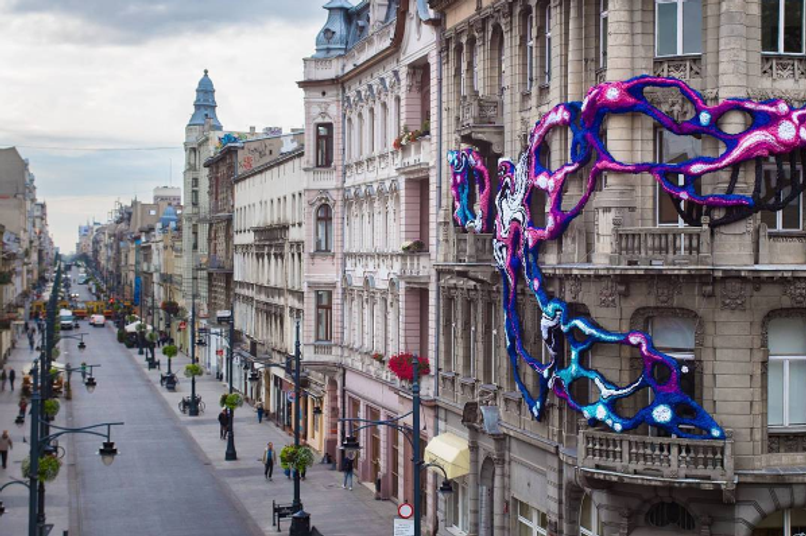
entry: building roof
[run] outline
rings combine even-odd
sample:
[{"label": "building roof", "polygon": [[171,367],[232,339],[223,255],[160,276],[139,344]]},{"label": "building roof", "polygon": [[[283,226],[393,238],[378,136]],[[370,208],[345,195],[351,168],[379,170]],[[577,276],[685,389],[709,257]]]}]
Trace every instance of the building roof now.
[{"label": "building roof", "polygon": [[222,130],[222,126],[217,117],[216,112],[217,105],[215,99],[215,90],[212,80],[209,78],[207,69],[205,69],[203,77],[199,81],[196,91],[196,99],[194,102],[194,112],[187,126],[197,125],[203,126],[207,118],[211,118],[214,130]]}]

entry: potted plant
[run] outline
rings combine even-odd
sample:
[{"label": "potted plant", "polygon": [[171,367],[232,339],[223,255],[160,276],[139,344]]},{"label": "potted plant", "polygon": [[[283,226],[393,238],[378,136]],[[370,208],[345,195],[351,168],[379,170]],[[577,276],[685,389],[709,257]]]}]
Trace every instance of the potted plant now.
[{"label": "potted plant", "polygon": [[307,468],[311,466],[314,460],[312,452],[308,447],[304,446],[287,445],[281,450],[280,457],[280,466],[289,478],[292,471],[296,471],[301,475],[305,475]]},{"label": "potted plant", "polygon": [[[47,455],[40,457],[37,478],[42,481],[47,482],[51,482],[58,476],[62,463],[60,459],[54,456]],[[30,457],[28,456],[22,461],[21,468],[23,478],[28,479],[30,478]]]},{"label": "potted plant", "polygon": [[58,413],[60,409],[60,404],[58,400],[54,399],[46,399],[43,404],[43,411],[48,420],[52,420]]},{"label": "potted plant", "polygon": [[204,370],[200,365],[196,364],[189,364],[185,366],[184,373],[185,377],[190,378],[201,376],[204,374]]},{"label": "potted plant", "polygon": [[237,408],[243,406],[243,397],[238,393],[225,394],[220,397],[220,403],[222,407],[226,407],[228,410],[233,411]]},{"label": "potted plant", "polygon": [[[388,367],[400,380],[409,382],[413,381],[414,374],[413,371],[414,355],[407,352],[403,352],[390,357]],[[430,364],[428,358],[424,356],[418,356],[417,359],[419,368],[418,370],[420,377],[430,374]]]},{"label": "potted plant", "polygon": [[383,354],[379,353],[376,353],[372,354],[372,359],[379,363],[383,364],[385,360]]},{"label": "potted plant", "polygon": [[123,329],[118,329],[117,334],[117,341],[120,343],[125,343],[127,339],[125,330]]},{"label": "potted plant", "polygon": [[425,251],[425,244],[422,240],[416,239],[417,240],[408,241],[404,242],[401,247],[401,250],[406,253],[417,253]]}]

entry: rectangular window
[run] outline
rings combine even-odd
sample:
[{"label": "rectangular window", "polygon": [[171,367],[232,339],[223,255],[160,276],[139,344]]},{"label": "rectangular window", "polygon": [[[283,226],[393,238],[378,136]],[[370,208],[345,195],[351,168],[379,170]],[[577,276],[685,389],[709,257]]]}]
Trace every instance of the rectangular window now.
[{"label": "rectangular window", "polygon": [[464,59],[464,55],[461,49],[457,53],[458,79],[459,77],[459,93],[463,98],[466,94],[465,79],[465,66],[463,65]]},{"label": "rectangular window", "polygon": [[548,520],[547,516],[544,512],[532,507],[528,504],[517,499],[512,499],[515,502],[514,509],[517,515],[517,528],[516,532],[517,536],[547,536]]},{"label": "rectangular window", "polygon": [[479,56],[480,50],[478,42],[475,42],[472,47],[472,59],[473,81],[473,88],[474,92],[479,92]]},{"label": "rectangular window", "polygon": [[[703,154],[701,140],[692,136],[679,136],[665,130],[656,130],[656,157],[658,162],[665,163],[681,163]],[[662,189],[661,184],[656,184],[657,194],[657,226],[670,226],[685,227],[685,223],[678,213],[675,207],[675,201]],[[667,179],[674,184],[685,186],[685,174],[668,174]],[[695,186],[695,192],[700,194],[700,181],[696,181]],[[681,209],[685,210],[685,202],[681,202]]]},{"label": "rectangular window", "polygon": [[806,12],[804,8],[804,0],[761,0],[762,36],[762,51],[766,53],[789,54],[804,54],[804,16]]},{"label": "rectangular window", "polygon": [[316,338],[317,342],[332,342],[332,291],[316,291]]},{"label": "rectangular window", "polygon": [[[657,350],[677,360],[681,365],[680,386],[682,391],[693,400],[698,400],[696,382],[695,342],[696,338],[696,319],[692,318],[665,316],[658,316],[650,319],[649,331],[653,339],[653,343]],[[670,372],[666,367],[657,367],[655,372],[657,381],[662,384],[668,381]],[[681,416],[685,418],[695,418],[693,414],[689,415],[685,411],[681,411]]]},{"label": "rectangular window", "polygon": [[656,57],[698,54],[702,54],[702,7],[701,0],[656,0],[655,20],[656,34]]},{"label": "rectangular window", "polygon": [[463,477],[454,480],[454,492],[448,495],[446,502],[447,512],[447,525],[465,533],[469,531],[469,497],[467,479]]},{"label": "rectangular window", "polygon": [[[792,185],[792,177],[791,168],[788,162],[784,162],[779,171],[774,159],[770,158],[763,166],[763,181],[761,187],[761,200],[766,203],[775,201],[780,202],[790,194]],[[802,226],[802,196],[799,195],[793,199],[782,209],[774,212],[765,210],[761,212],[761,220],[771,230],[800,230]],[[796,170],[802,181],[802,169],[799,165]]]},{"label": "rectangular window", "polygon": [[526,17],[525,26],[525,33],[524,37],[525,41],[526,90],[531,91],[534,79],[534,39],[533,34],[534,18],[532,14],[530,14]]},{"label": "rectangular window", "polygon": [[333,126],[330,122],[325,124],[318,124],[316,127],[316,167],[322,168],[332,166],[333,160]]},{"label": "rectangular window", "polygon": [[768,368],[768,425],[773,426],[785,426],[806,425],[806,394],[803,390],[803,385],[806,385],[806,318],[777,318],[770,321],[768,329],[769,350],[770,354]]}]

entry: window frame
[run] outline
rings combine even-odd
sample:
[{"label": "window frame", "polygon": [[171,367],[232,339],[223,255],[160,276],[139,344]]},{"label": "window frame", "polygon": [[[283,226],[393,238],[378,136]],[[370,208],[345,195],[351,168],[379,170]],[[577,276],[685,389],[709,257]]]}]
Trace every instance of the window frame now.
[{"label": "window frame", "polygon": [[[329,290],[315,290],[315,307],[316,311],[315,338],[318,343],[333,343],[333,292]],[[321,313],[325,316],[323,318],[319,317]],[[327,300],[319,299],[327,297]],[[321,323],[324,318],[324,324]]]},{"label": "window frame", "polygon": [[[467,478],[461,477],[453,480],[456,485],[455,493],[450,494],[450,505],[446,517],[446,528],[455,533],[466,534],[469,530],[469,521],[470,517],[469,506],[469,494]],[[463,520],[467,523],[464,527]]]},{"label": "window frame", "polygon": [[[333,207],[328,203],[321,203],[317,208],[315,214],[315,222],[314,251],[317,253],[333,253]],[[320,231],[320,223],[324,223],[324,247],[320,247],[321,240]],[[325,215],[319,213],[326,207],[329,213]]]},{"label": "window frame", "polygon": [[552,33],[551,26],[552,22],[551,7],[551,2],[547,2],[545,9],[545,20],[544,45],[545,49],[544,60],[544,84],[549,85],[551,81],[552,69],[551,61],[552,45]]},{"label": "window frame", "polygon": [[535,16],[533,11],[530,11],[525,17],[524,40],[524,46],[526,58],[525,72],[526,78],[525,90],[529,92],[534,88],[535,69],[535,60],[534,56],[535,52]]},{"label": "window frame", "polygon": [[[514,503],[512,509],[514,514],[515,530],[515,534],[520,534],[520,525],[523,525],[532,531],[532,536],[547,536],[548,532],[548,515],[543,511],[533,506],[527,502],[520,500],[516,495],[513,498]],[[525,505],[529,510],[530,518],[522,517],[521,512],[520,505]],[[544,522],[545,520],[545,525],[541,527],[541,515]]]},{"label": "window frame", "polygon": [[609,0],[600,0],[599,31],[599,68],[603,69],[607,69],[607,33],[609,25]]},{"label": "window frame", "polygon": [[[803,230],[803,219],[804,215],[803,210],[803,192],[798,197],[799,212],[798,213],[798,226],[795,228],[783,228],[783,209],[774,212],[776,220],[775,228],[768,227],[768,230],[782,233],[793,232],[799,232]],[[771,171],[777,173],[777,165],[774,160],[772,161],[765,161],[762,166],[762,174]],[[795,169],[803,176],[803,170],[799,161]],[[784,163],[784,171],[789,169],[788,163]]]},{"label": "window frame", "polygon": [[[315,145],[316,149],[315,158],[315,168],[329,168],[333,166],[333,152],[334,132],[333,123],[329,122],[327,123],[319,123],[315,124],[316,132],[316,138]],[[324,160],[320,160],[322,146],[319,144],[324,142]],[[327,130],[327,135],[323,135],[319,132],[321,127]]]},{"label": "window frame", "polygon": [[786,52],[784,49],[784,41],[785,5],[787,0],[778,0],[779,4],[779,9],[777,25],[778,29],[778,42],[776,51],[767,51],[763,50],[763,45],[764,41],[763,37],[764,27],[762,22],[761,27],[762,38],[761,40],[762,46],[761,54],[771,56],[802,56],[806,55],[806,0],[801,0],[801,8],[803,19],[801,22],[801,41],[802,47],[800,52]]},{"label": "window frame", "polygon": [[[774,362],[779,362],[783,364],[782,379],[782,413],[782,424],[769,424],[770,408],[770,400],[769,393],[767,399],[767,411],[768,429],[781,430],[793,427],[798,428],[806,427],[806,422],[791,424],[790,419],[790,365],[792,361],[802,362],[806,362],[806,354],[802,355],[794,354],[774,354],[769,349],[769,343],[768,341],[767,384],[768,393],[770,388],[769,381],[769,367]],[[767,327],[769,335],[769,327],[773,322],[784,318],[780,317],[770,319]]]},{"label": "window frame", "polygon": [[[594,503],[590,494],[586,494],[580,503],[579,526],[580,536],[604,536],[603,532],[599,531],[599,526],[601,522],[599,518],[598,506]],[[583,527],[582,517],[584,510],[583,505],[586,500],[590,502],[590,510],[591,514],[590,519],[591,530]]]},{"label": "window frame", "polygon": [[[702,28],[701,26],[700,37],[701,43],[700,48],[700,52],[692,53],[683,53],[684,37],[684,26],[683,21],[684,14],[683,10],[685,2],[693,0],[655,0],[654,13],[654,42],[655,48],[654,53],[654,57],[658,59],[674,58],[679,57],[695,57],[702,56]],[[658,28],[658,6],[661,4],[676,4],[676,19],[677,23],[676,50],[675,54],[659,54],[658,49],[658,39],[659,35]],[[700,0],[701,18],[702,16],[702,1]]]}]

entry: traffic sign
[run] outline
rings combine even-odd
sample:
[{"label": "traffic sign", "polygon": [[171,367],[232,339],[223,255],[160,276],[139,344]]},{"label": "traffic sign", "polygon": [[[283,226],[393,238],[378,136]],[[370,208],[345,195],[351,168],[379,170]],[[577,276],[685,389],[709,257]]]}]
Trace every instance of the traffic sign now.
[{"label": "traffic sign", "polygon": [[187,325],[186,322],[183,321],[179,323],[179,330],[185,330]]},{"label": "traffic sign", "polygon": [[398,508],[398,515],[404,519],[408,519],[412,517],[414,513],[412,505],[408,503],[401,503]]},{"label": "traffic sign", "polygon": [[222,349],[217,349],[216,351],[216,355],[219,356],[223,356],[224,354],[224,350]]},{"label": "traffic sign", "polygon": [[287,401],[293,403],[295,399],[295,392],[291,391],[288,391],[286,397],[287,397]]},{"label": "traffic sign", "polygon": [[414,536],[415,533],[414,528],[414,519],[403,519],[396,518],[394,521],[394,527],[393,536]]}]

